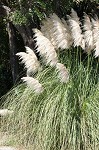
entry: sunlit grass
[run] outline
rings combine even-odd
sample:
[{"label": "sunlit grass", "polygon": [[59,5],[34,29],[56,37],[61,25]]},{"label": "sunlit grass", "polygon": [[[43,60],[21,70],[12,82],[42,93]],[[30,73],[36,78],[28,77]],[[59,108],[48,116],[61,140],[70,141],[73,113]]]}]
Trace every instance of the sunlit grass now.
[{"label": "sunlit grass", "polygon": [[6,131],[13,136],[16,143],[21,144],[31,149],[30,146],[34,150],[94,150],[98,150],[99,146],[98,144],[99,142],[99,60],[94,58],[92,55],[88,55],[84,54],[81,48],[71,48],[70,50],[58,52],[59,60],[62,63],[67,67],[70,72],[70,78],[68,83],[61,83],[57,76],[57,73],[55,69],[47,66],[45,68],[44,66],[42,71],[38,72],[37,77],[44,88],[44,91],[40,94],[35,93],[29,88],[25,84],[21,84],[17,86],[12,90],[5,96],[6,100],[4,104],[4,108],[10,109],[14,111],[14,114],[6,118],[6,122],[2,126],[2,130]]}]

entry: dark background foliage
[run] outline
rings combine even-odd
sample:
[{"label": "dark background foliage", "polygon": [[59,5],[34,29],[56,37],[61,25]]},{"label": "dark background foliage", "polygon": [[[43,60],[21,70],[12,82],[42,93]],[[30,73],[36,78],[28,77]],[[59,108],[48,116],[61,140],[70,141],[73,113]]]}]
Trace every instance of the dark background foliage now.
[{"label": "dark background foliage", "polygon": [[9,41],[6,29],[5,21],[4,23],[3,18],[0,18],[0,97],[4,94],[10,89],[13,84],[12,82],[12,78],[11,69],[10,63],[9,59],[10,61],[9,50]]}]

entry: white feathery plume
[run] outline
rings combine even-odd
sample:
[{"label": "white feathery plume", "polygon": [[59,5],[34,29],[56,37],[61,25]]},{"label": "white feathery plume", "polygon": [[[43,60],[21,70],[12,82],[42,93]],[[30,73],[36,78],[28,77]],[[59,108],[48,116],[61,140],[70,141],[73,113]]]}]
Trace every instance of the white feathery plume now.
[{"label": "white feathery plume", "polygon": [[68,40],[70,47],[73,43],[73,41],[70,28],[66,21],[65,21],[63,17],[61,20],[64,25],[64,26],[66,29]]},{"label": "white feathery plume", "polygon": [[84,16],[84,24],[83,28],[84,32],[85,46],[87,46],[85,48],[86,52],[90,53],[92,49],[93,50],[94,49],[94,45],[93,34],[92,24],[90,19],[88,15],[86,13]]},{"label": "white feathery plume", "polygon": [[56,39],[53,35],[52,28],[54,28],[53,23],[51,19],[52,18],[46,18],[46,19],[42,21],[41,30],[41,31],[45,37],[49,39],[54,47],[54,48],[58,49]]},{"label": "white feathery plume", "polygon": [[68,33],[68,29],[67,29],[65,25],[64,27],[64,25],[59,17],[54,13],[52,13],[54,14],[50,16],[51,19],[53,23],[53,29],[52,27],[50,31],[52,34],[52,36],[57,46],[57,48],[66,49],[67,49],[71,46],[70,39],[70,35]]},{"label": "white feathery plume", "polygon": [[28,87],[29,87],[37,93],[39,93],[43,92],[43,87],[42,86],[37,79],[35,79],[32,77],[22,77],[21,79],[25,82],[26,82]]},{"label": "white feathery plume", "polygon": [[32,49],[27,46],[25,46],[26,50],[26,53],[33,57],[36,61],[37,59],[37,58],[35,54]]},{"label": "white feathery plume", "polygon": [[98,19],[97,15],[95,19],[92,19],[93,27],[93,34],[94,38],[95,52],[95,57],[99,57],[99,17]]},{"label": "white feathery plume", "polygon": [[50,29],[53,27],[52,22],[50,18],[46,18],[46,19],[42,21],[41,30],[41,31],[45,37],[49,39],[50,40],[51,40],[51,36]]},{"label": "white feathery plume", "polygon": [[6,109],[0,109],[0,116],[5,116],[9,115],[13,113],[13,111]]},{"label": "white feathery plume", "polygon": [[67,83],[69,79],[69,73],[67,69],[63,64],[59,63],[57,63],[56,68],[58,71],[58,76],[60,79],[62,83]]},{"label": "white feathery plume", "polygon": [[99,57],[99,36],[96,42],[95,55],[95,57]]},{"label": "white feathery plume", "polygon": [[81,28],[80,27],[81,24],[79,20],[79,17],[78,17],[76,12],[72,9],[71,11],[71,15],[69,16],[68,17],[69,21],[68,19],[70,25],[72,36],[72,37],[74,41],[74,46],[81,46],[84,50],[85,48],[85,43]]},{"label": "white feathery plume", "polygon": [[53,46],[54,44],[54,46],[57,50],[58,48],[65,49],[69,48],[72,44],[71,42],[71,38],[70,33],[67,26],[65,25],[66,24],[65,20],[64,20],[65,24],[62,22],[60,18],[54,13],[53,15],[50,15],[50,18],[45,18],[47,19],[42,22],[44,24],[41,26],[41,30],[45,37],[47,37],[51,42]]},{"label": "white feathery plume", "polygon": [[71,14],[70,15],[72,18],[73,19],[80,25],[79,18],[76,11],[72,8],[71,10]]},{"label": "white feathery plume", "polygon": [[39,36],[44,36],[42,32],[36,28],[33,28],[32,30],[35,34],[34,38],[38,37]]},{"label": "white feathery plume", "polygon": [[57,54],[55,50],[53,45],[51,44],[50,40],[45,37],[38,29],[33,29],[33,31],[34,31],[37,42],[36,43],[38,47],[37,46],[37,51],[40,52],[40,55],[45,57],[47,64],[50,64],[51,66],[55,66],[58,61]]},{"label": "white feathery plume", "polygon": [[25,49],[26,47],[26,51],[27,53],[24,52],[20,52],[16,54],[16,55],[20,57],[20,60],[23,60],[21,62],[25,64],[25,68],[28,70],[26,71],[31,73],[32,72],[37,72],[38,68],[39,70],[40,65],[39,61],[38,61],[36,56],[33,51],[33,50],[26,46]]}]

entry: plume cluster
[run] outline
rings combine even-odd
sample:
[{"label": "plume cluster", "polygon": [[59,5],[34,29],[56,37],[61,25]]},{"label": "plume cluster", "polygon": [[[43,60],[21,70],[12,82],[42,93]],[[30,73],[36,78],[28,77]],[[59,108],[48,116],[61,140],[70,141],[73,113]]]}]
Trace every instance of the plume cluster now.
[{"label": "plume cluster", "polygon": [[99,55],[99,20],[97,16],[95,19],[92,19],[93,29],[94,40],[95,52],[95,57],[98,57]]},{"label": "plume cluster", "polygon": [[46,63],[52,65],[50,66],[55,66],[56,65],[58,61],[57,54],[54,48],[54,47],[48,38],[47,38],[37,29],[32,30],[34,31],[36,40],[37,40],[37,44],[36,42],[37,46],[37,50],[40,54],[41,56],[45,57],[46,61]]},{"label": "plume cluster", "polygon": [[43,87],[42,86],[37,79],[35,79],[32,77],[22,77],[24,78],[20,78],[25,82],[26,82],[28,87],[29,87],[37,93],[41,93],[43,91]]},{"label": "plume cluster", "polygon": [[67,69],[63,64],[59,63],[57,63],[56,68],[58,71],[58,77],[59,77],[61,82],[64,83],[68,82],[69,78],[69,73]]},{"label": "plume cluster", "polygon": [[[68,49],[70,46],[72,42],[71,35],[71,34],[70,30],[69,30],[67,25],[64,19],[63,20],[63,24],[60,18],[54,13],[53,15],[50,15],[50,18],[46,18],[45,22],[44,20],[43,22],[43,26],[41,26],[41,30],[45,36],[49,39],[56,49],[60,48],[63,49]],[[47,30],[44,30],[45,29]]]},{"label": "plume cluster", "polygon": [[[42,55],[40,56],[45,56],[47,63],[47,64],[51,64],[49,65],[56,67],[58,70],[59,75],[58,75],[62,83],[63,82],[67,82],[69,78],[68,79],[68,74],[66,69],[64,65],[59,63],[58,62],[57,54],[54,47],[51,43],[49,39],[44,36],[39,30],[35,29],[32,31],[34,31],[36,40],[37,42],[37,51]],[[64,46],[64,43],[61,44]],[[56,15],[54,14],[55,16],[53,17],[56,17]]]},{"label": "plume cluster", "polygon": [[88,15],[86,13],[84,16],[84,27],[83,25],[84,31],[84,36],[86,46],[85,49],[89,54],[94,48],[94,42],[93,33],[91,21]]},{"label": "plume cluster", "polygon": [[[86,14],[84,14],[84,16],[83,25],[80,21],[80,19],[77,14],[72,8],[71,10],[71,14],[69,15],[67,15],[67,19],[66,22],[63,18],[61,19],[54,13],[48,18],[45,19],[42,23],[41,27],[41,31],[37,29],[33,29],[34,34],[35,33],[34,37],[36,41],[36,49],[38,53],[39,51],[40,56],[44,58],[42,59],[45,60],[46,64],[56,68],[58,71],[58,78],[59,76],[61,82],[65,82],[66,83],[69,79],[69,73],[66,67],[62,64],[58,62],[57,52],[56,50],[60,48],[61,49],[68,49],[73,45],[74,47],[79,46],[86,52],[90,54],[92,50],[95,50],[95,57],[98,57],[99,55],[99,20],[97,16],[96,17],[95,19],[94,19],[90,17]],[[27,70],[27,76],[29,77],[23,77],[22,80],[28,83],[26,84],[33,89],[34,89],[34,91],[38,93],[42,91],[42,87],[38,80],[34,79],[35,78],[30,77],[30,73],[33,72],[37,72],[38,68],[39,70],[40,65],[39,61],[38,61],[36,56],[33,51],[29,47],[25,47],[26,49],[26,54],[25,52],[21,52],[17,53],[17,54],[25,65],[25,67]]]},{"label": "plume cluster", "polygon": [[37,72],[37,71],[40,66],[40,65],[39,61],[38,61],[36,56],[33,51],[33,50],[26,46],[25,49],[26,47],[26,53],[24,52],[20,52],[16,54],[16,55],[20,57],[20,61],[21,59],[23,64],[24,62],[25,65],[26,70],[27,68],[27,72]]},{"label": "plume cluster", "polygon": [[72,36],[74,43],[74,47],[77,46],[81,46],[83,50],[84,48],[85,50],[85,43],[81,28],[80,26],[81,24],[79,20],[79,17],[78,17],[76,12],[72,9],[71,11],[71,15],[69,16],[68,17],[69,21],[68,19],[70,25],[71,33],[72,31]]},{"label": "plume cluster", "polygon": [[77,14],[72,8],[71,10],[71,14],[69,15],[67,15],[67,21],[66,21],[62,18],[61,20],[55,13],[51,15],[50,16],[50,17],[45,19],[42,23],[41,28],[42,33],[50,40],[52,44],[56,49],[60,48],[63,49],[67,49],[71,46],[73,45],[74,47],[77,46],[81,46],[84,51],[88,53],[89,53],[93,50],[95,50],[95,57],[98,57],[99,55],[99,19],[96,15],[96,18],[94,19],[90,17],[86,14],[84,14],[84,19],[82,24],[80,21],[80,19]]},{"label": "plume cluster", "polygon": [[42,85],[39,83],[40,82],[32,77],[29,77],[31,72],[37,72],[38,68],[39,70],[40,65],[39,61],[38,61],[36,56],[33,51],[33,50],[26,46],[25,45],[26,50],[26,54],[25,52],[20,52],[15,55],[19,56],[22,61],[22,63],[26,64],[25,65],[26,70],[27,68],[27,77],[23,77],[22,80],[27,83],[27,87],[28,86],[32,89],[37,93],[43,92],[42,91]]}]

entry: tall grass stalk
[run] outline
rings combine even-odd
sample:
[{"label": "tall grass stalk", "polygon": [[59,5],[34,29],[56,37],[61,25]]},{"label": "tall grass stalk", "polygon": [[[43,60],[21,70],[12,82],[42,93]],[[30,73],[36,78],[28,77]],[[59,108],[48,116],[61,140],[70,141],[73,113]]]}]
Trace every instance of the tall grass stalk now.
[{"label": "tall grass stalk", "polygon": [[58,53],[59,62],[64,64],[69,69],[70,73],[70,78],[68,83],[61,83],[57,76],[57,72],[55,68],[49,67],[48,66],[44,67],[42,71],[37,74],[36,77],[40,82],[44,88],[43,92],[39,94],[34,93],[31,89],[24,84],[20,84],[12,90],[5,96],[6,100],[3,107],[13,110],[14,112],[12,115],[6,118],[6,124],[2,124],[2,130],[7,132],[12,135],[14,142],[19,143],[17,144],[22,144],[27,147],[31,150],[98,150],[99,148],[99,67],[98,60],[91,55],[88,56],[82,52],[81,48],[72,48],[69,50],[65,50]]}]

